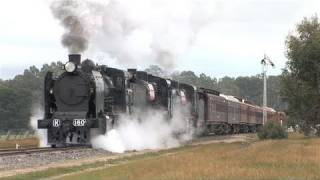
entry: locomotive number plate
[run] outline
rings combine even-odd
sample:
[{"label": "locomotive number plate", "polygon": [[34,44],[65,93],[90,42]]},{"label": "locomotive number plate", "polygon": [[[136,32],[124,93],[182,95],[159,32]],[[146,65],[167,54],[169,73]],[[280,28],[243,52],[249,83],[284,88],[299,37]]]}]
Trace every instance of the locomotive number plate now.
[{"label": "locomotive number plate", "polygon": [[61,122],[60,119],[53,119],[52,124],[53,127],[60,127]]},{"label": "locomotive number plate", "polygon": [[80,126],[84,126],[86,122],[86,119],[74,119],[73,122],[73,126],[79,127]]}]

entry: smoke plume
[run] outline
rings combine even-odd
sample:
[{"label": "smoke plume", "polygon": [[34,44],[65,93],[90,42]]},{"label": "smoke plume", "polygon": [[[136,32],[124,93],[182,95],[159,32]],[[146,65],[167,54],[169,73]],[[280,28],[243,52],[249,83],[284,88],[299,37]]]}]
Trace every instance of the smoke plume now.
[{"label": "smoke plume", "polygon": [[165,68],[174,68],[176,60],[180,58],[182,54],[186,53],[193,44],[199,31],[211,21],[214,14],[215,6],[216,1],[206,0],[134,0],[111,0],[107,1],[93,0],[84,0],[80,1],[70,0],[57,0],[52,2],[51,9],[55,18],[57,18],[65,29],[65,33],[62,37],[62,44],[66,47],[73,53],[80,53],[86,50],[90,55],[101,54],[106,54],[107,58],[115,60],[119,65],[130,66],[137,66],[137,64],[157,64]]},{"label": "smoke plume", "polygon": [[88,4],[85,2],[73,0],[58,0],[52,2],[50,7],[54,17],[59,20],[60,24],[65,28],[65,32],[62,36],[61,44],[65,47],[69,49],[69,53],[81,53],[87,50],[90,37],[92,33],[92,28],[95,28],[92,25],[94,22],[92,18],[94,13],[88,10],[96,11],[96,9],[92,7],[89,8]]}]

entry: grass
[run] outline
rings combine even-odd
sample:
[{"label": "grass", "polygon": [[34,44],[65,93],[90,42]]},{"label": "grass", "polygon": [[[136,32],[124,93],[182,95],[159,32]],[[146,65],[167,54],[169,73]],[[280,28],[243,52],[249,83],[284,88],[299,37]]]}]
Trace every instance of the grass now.
[{"label": "grass", "polygon": [[16,144],[19,144],[20,148],[34,147],[38,147],[39,141],[38,139],[34,137],[34,138],[15,139],[5,140],[6,139],[0,140],[0,149],[15,148],[16,148]]},{"label": "grass", "polygon": [[[106,162],[70,168],[51,169],[47,171],[33,173],[17,176],[9,179],[33,179],[46,177],[73,172],[78,172],[59,178],[61,179],[98,180],[102,179],[119,180],[125,179],[136,180],[176,180],[181,179],[190,180],[197,179],[201,180],[212,179],[226,180],[235,179],[259,179],[263,180],[272,179],[286,180],[303,179],[320,179],[320,138],[306,138],[297,134],[291,134],[287,140],[273,140],[259,141],[252,143],[232,143],[228,144],[224,143],[195,146],[189,146],[181,148],[125,158]],[[99,167],[99,169],[90,171],[82,171],[88,168],[94,168]]]},{"label": "grass", "polygon": [[39,179],[48,178],[54,176],[61,175],[74,172],[78,172],[91,168],[97,168],[105,166],[109,166],[126,163],[127,162],[131,162],[139,159],[146,159],[150,158],[157,157],[162,154],[169,153],[174,150],[172,149],[170,150],[166,150],[164,151],[147,153],[133,156],[120,158],[116,159],[111,159],[106,161],[102,161],[96,162],[92,164],[88,164],[77,166],[72,167],[52,168],[48,170],[35,172],[31,173],[23,174],[15,176],[3,178],[0,178],[2,180],[28,180]]}]

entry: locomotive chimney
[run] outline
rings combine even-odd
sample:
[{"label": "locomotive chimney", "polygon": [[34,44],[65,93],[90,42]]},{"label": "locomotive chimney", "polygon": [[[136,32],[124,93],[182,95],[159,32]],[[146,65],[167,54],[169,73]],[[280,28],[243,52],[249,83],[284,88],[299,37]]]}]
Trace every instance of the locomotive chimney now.
[{"label": "locomotive chimney", "polygon": [[78,66],[79,64],[80,66],[81,59],[81,55],[79,54],[69,54],[69,62],[73,62],[74,64]]}]

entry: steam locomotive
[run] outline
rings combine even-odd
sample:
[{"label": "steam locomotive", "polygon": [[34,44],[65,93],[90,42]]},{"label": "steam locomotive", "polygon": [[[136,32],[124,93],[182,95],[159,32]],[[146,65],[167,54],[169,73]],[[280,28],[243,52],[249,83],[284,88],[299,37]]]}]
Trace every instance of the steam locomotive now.
[{"label": "steam locomotive", "polygon": [[[117,126],[120,115],[125,114],[142,113],[147,108],[164,111],[169,122],[173,115],[176,106],[183,107],[188,110],[182,115],[188,127],[195,129],[195,134],[224,134],[248,132],[254,132],[263,125],[262,118],[262,108],[240,98],[224,95],[217,91],[203,88],[152,75],[145,72],[134,69],[129,69],[126,71],[105,66],[106,65],[96,65],[93,61],[86,59],[81,64],[81,55],[77,54],[69,54],[69,60],[64,66],[64,72],[56,77],[51,71],[46,74],[44,82],[44,118],[38,121],[38,129],[48,129],[48,143],[52,146],[63,146],[75,144],[89,145],[91,137],[96,134],[104,134],[110,129]],[[272,121],[283,122],[285,119],[285,114],[281,112],[277,112],[272,109],[268,108],[268,120]]]}]

